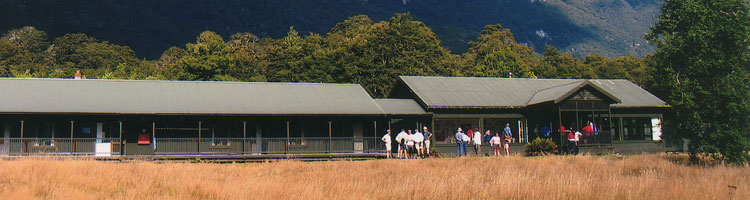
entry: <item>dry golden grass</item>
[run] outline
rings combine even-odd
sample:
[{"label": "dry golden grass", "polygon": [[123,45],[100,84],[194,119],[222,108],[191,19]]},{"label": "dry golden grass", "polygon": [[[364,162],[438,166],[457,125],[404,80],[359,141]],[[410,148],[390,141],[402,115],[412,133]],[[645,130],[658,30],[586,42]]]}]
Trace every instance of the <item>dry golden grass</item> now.
[{"label": "dry golden grass", "polygon": [[27,159],[0,161],[0,199],[750,199],[750,170],[746,167],[700,167],[675,164],[657,155],[625,157],[624,158],[579,156],[573,157],[562,156],[533,158],[518,157],[498,158],[456,158],[439,159],[312,162],[282,161],[269,163],[229,164],[162,163],[148,162],[122,163],[81,160]]}]

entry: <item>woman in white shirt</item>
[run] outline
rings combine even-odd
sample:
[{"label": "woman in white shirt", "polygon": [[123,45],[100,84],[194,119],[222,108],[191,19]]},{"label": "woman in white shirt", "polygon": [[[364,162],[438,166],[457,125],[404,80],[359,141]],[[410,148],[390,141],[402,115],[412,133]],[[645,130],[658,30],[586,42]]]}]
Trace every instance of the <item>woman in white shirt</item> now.
[{"label": "woman in white shirt", "polygon": [[501,153],[500,154],[502,141],[498,133],[495,133],[495,134],[490,141],[491,146],[494,151],[494,155],[500,157]]}]

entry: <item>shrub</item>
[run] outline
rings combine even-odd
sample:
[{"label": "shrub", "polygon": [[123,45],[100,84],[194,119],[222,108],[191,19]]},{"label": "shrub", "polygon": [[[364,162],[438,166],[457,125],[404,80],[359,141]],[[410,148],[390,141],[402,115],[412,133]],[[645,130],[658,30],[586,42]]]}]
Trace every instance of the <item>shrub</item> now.
[{"label": "shrub", "polygon": [[525,144],[525,148],[524,150],[527,156],[540,156],[556,154],[558,153],[557,146],[554,141],[548,138],[545,139],[541,138],[537,138],[532,141]]}]

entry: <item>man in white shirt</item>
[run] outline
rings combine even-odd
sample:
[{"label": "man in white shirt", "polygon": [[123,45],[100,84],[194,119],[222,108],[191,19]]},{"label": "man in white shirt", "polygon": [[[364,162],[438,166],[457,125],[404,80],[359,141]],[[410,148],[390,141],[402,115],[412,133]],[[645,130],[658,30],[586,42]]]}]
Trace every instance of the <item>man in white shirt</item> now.
[{"label": "man in white shirt", "polygon": [[395,138],[398,144],[398,158],[402,158],[406,155],[405,153],[406,149],[405,138],[407,136],[406,132],[402,129],[401,131]]},{"label": "man in white shirt", "polygon": [[387,133],[380,139],[385,143],[386,151],[386,155],[389,160],[392,156],[392,145],[391,134],[391,130],[389,129],[388,128]]},{"label": "man in white shirt", "polygon": [[414,140],[416,144],[417,153],[419,157],[422,157],[424,153],[423,140],[424,142],[424,135],[417,129],[415,129]]},{"label": "man in white shirt", "polygon": [[467,154],[467,145],[468,145],[470,141],[470,137],[466,134],[464,133],[460,133],[462,134],[463,148],[463,155],[466,156]]},{"label": "man in white shirt", "polygon": [[482,152],[481,149],[481,145],[482,137],[480,132],[478,128],[473,134],[472,141],[473,139],[473,144],[475,152],[475,155],[479,156]]},{"label": "man in white shirt", "polygon": [[415,146],[414,135],[411,129],[409,130],[408,131],[408,135],[405,137],[406,141],[407,150],[406,155],[407,153],[407,158],[413,157],[415,152]]}]

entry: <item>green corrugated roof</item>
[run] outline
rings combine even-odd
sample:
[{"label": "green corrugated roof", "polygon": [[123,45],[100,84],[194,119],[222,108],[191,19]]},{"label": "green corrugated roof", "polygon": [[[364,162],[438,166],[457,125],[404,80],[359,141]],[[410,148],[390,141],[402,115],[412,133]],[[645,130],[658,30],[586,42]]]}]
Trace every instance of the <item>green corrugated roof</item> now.
[{"label": "green corrugated roof", "polygon": [[23,78],[0,78],[0,113],[103,113],[126,114],[268,114],[290,115],[301,114],[351,114],[360,115],[385,114],[361,86],[356,84],[250,82],[166,81],[140,80],[111,80],[89,79],[79,80],[63,79]]},{"label": "green corrugated roof", "polygon": [[412,99],[374,99],[375,101],[386,114],[400,115],[404,115],[406,114],[411,115],[415,114],[416,115],[427,114],[419,104]]},{"label": "green corrugated roof", "polygon": [[539,103],[558,100],[573,90],[589,84],[615,99],[619,102],[611,105],[614,108],[643,107],[669,107],[666,103],[628,80],[588,79],[544,79],[510,78],[472,77],[444,77],[422,76],[400,76],[401,80],[417,95],[420,100],[430,108],[518,108]]}]

